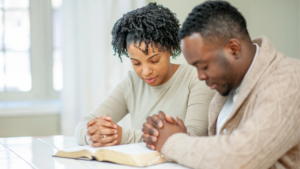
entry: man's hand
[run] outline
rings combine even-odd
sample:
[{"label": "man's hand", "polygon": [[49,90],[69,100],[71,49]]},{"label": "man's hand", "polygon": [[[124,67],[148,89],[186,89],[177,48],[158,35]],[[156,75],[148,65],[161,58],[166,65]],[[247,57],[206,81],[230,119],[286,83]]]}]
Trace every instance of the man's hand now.
[{"label": "man's hand", "polygon": [[144,123],[142,131],[144,132],[143,137],[142,135],[144,142],[145,142],[147,143],[147,147],[151,149],[161,151],[161,149],[167,139],[172,135],[176,133],[187,133],[187,129],[184,125],[183,121],[176,116],[174,121],[174,119],[169,115],[165,115],[161,110],[158,115],[155,115],[147,117],[147,122]]},{"label": "man's hand", "polygon": [[[158,132],[157,128],[163,128],[163,122],[159,117],[158,115],[153,115],[152,117],[148,116],[146,120],[148,121],[143,124],[143,128],[142,130],[144,133],[143,137],[145,141],[146,140],[151,140],[154,144],[157,140],[159,135],[159,130]],[[177,123],[171,116],[167,114],[165,117],[166,121],[172,124],[177,124]],[[156,150],[155,146],[147,143],[147,147],[151,149]],[[154,127],[152,124],[152,122],[155,122],[156,126]],[[161,110],[160,112],[164,114]]]},{"label": "man's hand", "polygon": [[106,116],[101,116],[90,121],[87,125],[87,135],[91,136],[90,137],[89,139],[93,142],[90,146],[97,147],[112,146],[118,144],[120,144],[122,136],[122,128],[112,121],[112,120],[109,115],[104,115]]}]

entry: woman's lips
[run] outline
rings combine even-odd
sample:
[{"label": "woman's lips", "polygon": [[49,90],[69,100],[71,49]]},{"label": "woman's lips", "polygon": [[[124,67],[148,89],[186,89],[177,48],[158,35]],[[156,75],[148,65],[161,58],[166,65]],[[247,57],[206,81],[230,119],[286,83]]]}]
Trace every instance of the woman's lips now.
[{"label": "woman's lips", "polygon": [[155,81],[157,77],[153,77],[155,78],[145,78],[145,81],[148,83],[154,83],[154,81]]}]

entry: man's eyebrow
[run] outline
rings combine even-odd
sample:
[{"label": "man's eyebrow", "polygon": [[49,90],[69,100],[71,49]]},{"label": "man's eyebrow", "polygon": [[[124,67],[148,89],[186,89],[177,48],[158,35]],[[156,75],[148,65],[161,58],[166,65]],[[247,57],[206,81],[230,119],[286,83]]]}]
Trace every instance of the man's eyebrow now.
[{"label": "man's eyebrow", "polygon": [[195,65],[204,61],[200,60],[198,60],[194,62],[190,65]]},{"label": "man's eyebrow", "polygon": [[158,52],[157,54],[155,54],[148,58],[149,59],[150,59],[159,54]]}]

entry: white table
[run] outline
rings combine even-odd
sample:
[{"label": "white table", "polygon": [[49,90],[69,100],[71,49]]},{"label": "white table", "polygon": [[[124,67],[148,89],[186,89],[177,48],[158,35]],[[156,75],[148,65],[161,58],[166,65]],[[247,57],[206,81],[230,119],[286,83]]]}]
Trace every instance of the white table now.
[{"label": "white table", "polygon": [[[1,138],[0,139],[0,168],[3,169],[114,169],[118,168],[122,169],[139,168],[137,167],[133,167],[115,164],[107,162],[91,161],[71,159],[55,157],[51,157],[57,150],[65,148],[69,148],[78,146],[76,142],[74,137],[58,136],[53,136],[51,137],[36,137],[38,138],[30,137]],[[173,163],[166,163],[147,167],[142,167],[148,169],[186,169],[186,167]]]}]

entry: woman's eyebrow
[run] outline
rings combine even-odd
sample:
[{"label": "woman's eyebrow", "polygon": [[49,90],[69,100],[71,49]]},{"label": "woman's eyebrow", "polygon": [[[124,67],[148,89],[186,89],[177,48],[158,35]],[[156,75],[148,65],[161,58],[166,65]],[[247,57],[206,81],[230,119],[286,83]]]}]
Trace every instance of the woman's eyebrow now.
[{"label": "woman's eyebrow", "polygon": [[133,58],[129,58],[133,60],[139,61],[140,60]]},{"label": "woman's eyebrow", "polygon": [[148,60],[159,54],[158,52],[157,54],[155,54],[148,58]]}]

